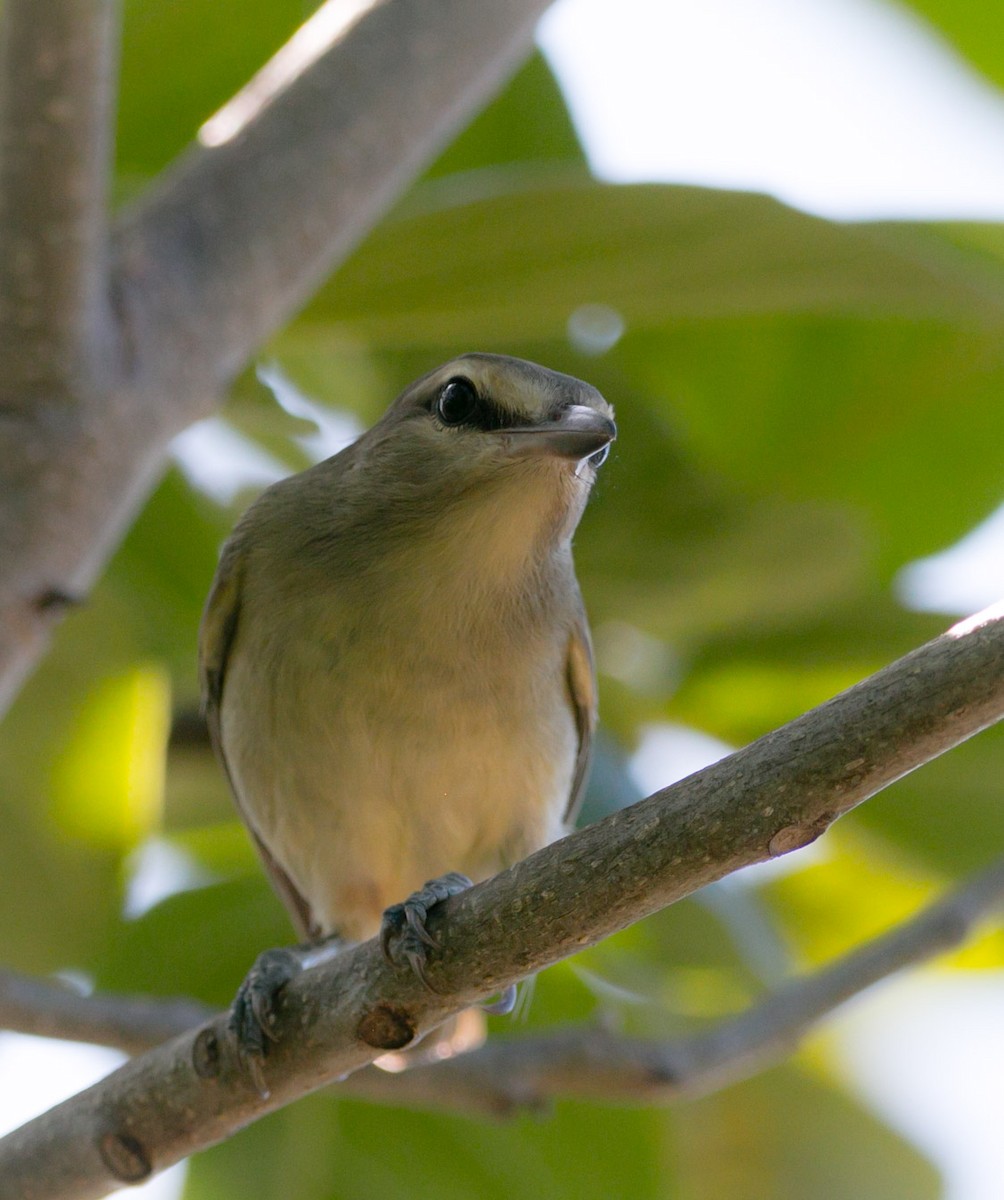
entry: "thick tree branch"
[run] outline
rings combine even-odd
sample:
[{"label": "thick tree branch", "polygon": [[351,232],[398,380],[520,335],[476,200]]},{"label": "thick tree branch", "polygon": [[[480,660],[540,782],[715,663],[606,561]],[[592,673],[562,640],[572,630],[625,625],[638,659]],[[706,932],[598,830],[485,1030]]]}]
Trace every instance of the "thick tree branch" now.
[{"label": "thick tree branch", "polygon": [[0,30],[0,513],[0,714],[41,649],[55,618],[80,596],[100,566],[149,478],[156,445],[150,429],[130,428],[129,405],[117,387],[118,333],[109,301],[106,198],[112,134],[118,7],[114,0],[10,0],[4,3]]},{"label": "thick tree branch", "polygon": [[384,1050],[402,1048],[451,1014],[743,866],[791,851],[815,839],[834,819],[888,784],[1004,716],[1004,607],[970,620],[813,711],[714,765],[533,855],[527,860],[444,904],[430,922],[443,947],[428,971],[437,992],[426,990],[410,973],[389,968],[374,941],[357,947],[331,963],[295,978],[284,994],[276,1043],[266,1066],[272,1095],[259,1097],[242,1074],[221,1017],[133,1061],[94,1087],[21,1128],[0,1143],[0,1175],[14,1196],[85,1200],[146,1176],[222,1139],[248,1121],[363,1066]]},{"label": "thick tree branch", "polygon": [[[120,222],[107,281],[104,272],[104,180],[109,146],[113,0],[10,0],[3,8],[4,53],[0,61],[1,190],[0,282],[0,470],[0,714],[43,651],[56,618],[84,597],[155,479],[169,438],[212,408],[235,370],[346,254],[465,116],[492,94],[529,45],[532,26],[547,0],[385,0],[327,5],[207,130],[215,144],[190,151]],[[356,15],[336,37],[334,23],[351,9]],[[223,139],[224,114],[238,119]]]},{"label": "thick tree branch", "polygon": [[[484,104],[528,53],[534,27],[550,0],[349,0],[328,0],[251,82],[202,128],[201,140],[125,218],[120,229],[120,269],[142,287],[141,304],[160,350],[174,370],[181,349],[187,366],[212,381],[212,392],[226,384],[260,343],[294,312],[375,223],[392,201],[472,111]],[[180,429],[196,411],[179,396]],[[200,402],[206,393],[204,382],[192,398]]]},{"label": "thick tree branch", "polygon": [[44,395],[93,369],[95,353],[103,343],[106,289],[107,193],[116,74],[118,4],[113,0],[5,0],[0,28],[0,370],[2,404],[34,403],[40,391]]},{"label": "thick tree branch", "polygon": [[[982,921],[1004,906],[1004,861],[1000,861],[897,927],[816,972],[790,980],[745,1011],[696,1034],[665,1041],[643,1040],[589,1027],[577,1027],[546,1034],[511,1038],[497,1037],[475,1051],[394,1074],[371,1066],[355,1072],[337,1085],[339,1095],[390,1105],[500,1117],[523,1107],[540,1107],[557,1097],[592,1098],[610,1103],[658,1104],[713,1091],[748,1076],[793,1049],[817,1022],[849,999],[906,967],[917,965],[964,943]],[[0,1028],[111,1045],[131,1053],[157,1046],[213,1015],[196,1002],[147,1000],[109,995],[84,996],[61,985],[4,972],[0,974]]]}]

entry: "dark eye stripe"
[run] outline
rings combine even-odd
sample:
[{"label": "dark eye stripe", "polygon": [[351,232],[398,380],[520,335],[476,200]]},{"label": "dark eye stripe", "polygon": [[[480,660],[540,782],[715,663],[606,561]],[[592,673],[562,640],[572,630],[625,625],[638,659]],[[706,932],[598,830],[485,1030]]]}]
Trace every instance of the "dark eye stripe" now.
[{"label": "dark eye stripe", "polygon": [[464,376],[457,376],[444,383],[432,400],[431,410],[446,426],[474,428],[484,431],[492,431],[519,424],[518,419],[508,411],[500,409],[490,398],[480,394],[474,384]]}]

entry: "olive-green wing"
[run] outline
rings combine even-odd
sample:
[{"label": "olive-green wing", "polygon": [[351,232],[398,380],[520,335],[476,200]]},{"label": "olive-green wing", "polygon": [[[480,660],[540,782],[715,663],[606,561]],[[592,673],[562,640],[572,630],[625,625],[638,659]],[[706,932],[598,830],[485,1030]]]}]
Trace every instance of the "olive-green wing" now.
[{"label": "olive-green wing", "polygon": [[203,708],[214,748],[226,771],[227,766],[221,738],[220,717],[226,668],[235,639],[240,615],[241,571],[242,561],[239,551],[232,541],[225,546],[204,610],[199,632],[199,677]]},{"label": "olive-green wing", "polygon": [[229,782],[232,794],[277,893],[284,903],[300,935],[305,938],[314,938],[319,933],[309,905],[281,865],[273,856],[250,820],[227,762],[221,727],[221,712],[227,665],[237,637],[241,610],[242,554],[238,545],[232,541],[225,546],[203,614],[199,635],[199,675],[203,706],[212,744]]},{"label": "olive-green wing", "polygon": [[580,602],[578,615],[569,640],[567,660],[567,684],[578,735],[578,748],[569,800],[564,817],[565,824],[570,826],[574,823],[583,799],[590,766],[593,736],[597,717],[597,689],[591,639],[585,615]]}]

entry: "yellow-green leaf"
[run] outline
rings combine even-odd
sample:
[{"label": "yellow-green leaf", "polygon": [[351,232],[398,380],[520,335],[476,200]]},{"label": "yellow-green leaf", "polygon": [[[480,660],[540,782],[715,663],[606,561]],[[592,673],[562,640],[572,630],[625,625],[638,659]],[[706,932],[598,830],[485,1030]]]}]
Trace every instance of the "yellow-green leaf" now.
[{"label": "yellow-green leaf", "polygon": [[73,728],[68,743],[54,766],[52,794],[54,817],[61,831],[70,836],[103,846],[128,848],[158,827],[162,810],[167,740],[170,723],[170,685],[166,672],[156,665],[146,664],[104,680],[90,695]]}]

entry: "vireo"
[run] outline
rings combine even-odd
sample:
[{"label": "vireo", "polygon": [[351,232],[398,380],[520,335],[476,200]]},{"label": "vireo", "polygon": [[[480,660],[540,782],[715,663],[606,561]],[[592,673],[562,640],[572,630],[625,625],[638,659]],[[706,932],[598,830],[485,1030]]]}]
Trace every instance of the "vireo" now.
[{"label": "vireo", "polygon": [[[570,541],[615,431],[610,405],[588,384],[519,359],[479,353],[461,356],[411,384],[369,432],[341,453],[267,489],[243,516],[223,549],[200,633],[201,678],[210,729],[240,810],[273,883],[306,943],[367,939],[384,929],[385,945],[422,972],[429,937],[423,923],[428,907],[470,881],[484,879],[565,833],[585,785],[597,696],[589,634],[573,566]],[[241,1050],[259,1083],[275,994],[310,953],[305,949],[262,954],[238,995],[232,1018]]]}]

